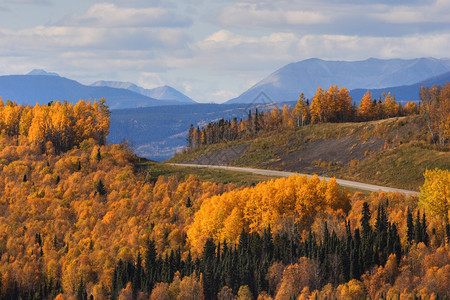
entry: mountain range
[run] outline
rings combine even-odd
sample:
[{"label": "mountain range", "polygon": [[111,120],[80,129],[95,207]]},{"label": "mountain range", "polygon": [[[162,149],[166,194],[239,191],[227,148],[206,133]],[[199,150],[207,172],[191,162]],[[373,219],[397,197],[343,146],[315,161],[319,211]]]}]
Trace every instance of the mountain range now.
[{"label": "mountain range", "polygon": [[91,86],[104,87],[110,87],[115,88],[126,89],[140,94],[145,96],[159,100],[171,101],[175,101],[186,104],[195,104],[196,102],[187,96],[175,89],[167,85],[150,89],[146,89],[129,82],[111,81],[102,81],[95,81]]},{"label": "mountain range", "polygon": [[[227,104],[234,103],[296,101],[302,91],[308,99],[313,96],[319,86],[325,89],[332,85],[343,86],[350,90],[361,89],[365,91],[369,89],[377,89],[389,87],[404,87],[396,90],[405,93],[405,86],[413,85],[423,81],[450,71],[450,59],[421,58],[413,59],[378,59],[372,58],[361,61],[329,61],[313,58],[286,65],[271,74],[237,97],[226,102]],[[413,92],[395,96],[398,98],[415,97],[403,100],[418,100],[418,95]]]},{"label": "mountain range", "polygon": [[14,75],[0,76],[0,96],[5,100],[9,99],[19,104],[32,105],[36,103],[44,104],[49,102],[58,100],[61,101],[76,102],[80,99],[99,99],[103,97],[107,99],[107,103],[111,109],[116,109],[146,107],[170,105],[177,105],[195,102],[186,96],[171,87],[166,86],[152,90],[154,94],[158,99],[126,88],[111,87],[98,84],[95,86],[90,86],[84,85],[74,80],[62,77],[55,73],[50,73],[43,70],[34,70],[25,75]]}]

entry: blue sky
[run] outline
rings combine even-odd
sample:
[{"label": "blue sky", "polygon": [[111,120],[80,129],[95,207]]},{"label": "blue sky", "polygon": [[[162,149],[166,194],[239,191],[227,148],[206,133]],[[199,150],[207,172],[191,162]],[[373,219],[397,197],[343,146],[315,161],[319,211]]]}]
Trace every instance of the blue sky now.
[{"label": "blue sky", "polygon": [[222,102],[237,96],[270,73],[288,63],[314,57],[332,60],[359,60],[371,57],[381,58],[450,57],[450,0],[382,0],[378,1],[358,0],[246,0],[219,0],[206,1],[200,0],[168,1],[156,0],[99,1],[33,0],[0,0],[0,74],[24,74],[36,68],[41,68],[87,84],[100,80],[128,81],[149,88],[167,84],[173,86],[199,102]]}]

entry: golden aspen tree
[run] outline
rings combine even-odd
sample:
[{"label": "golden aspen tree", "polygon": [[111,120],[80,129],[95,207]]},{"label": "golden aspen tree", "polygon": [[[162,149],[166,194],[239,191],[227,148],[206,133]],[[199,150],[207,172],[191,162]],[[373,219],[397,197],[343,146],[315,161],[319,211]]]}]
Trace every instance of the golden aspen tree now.
[{"label": "golden aspen tree", "polygon": [[424,174],[425,180],[424,184],[421,188],[420,199],[419,204],[423,206],[432,214],[439,216],[443,222],[447,224],[450,216],[450,170],[445,170],[436,169],[434,170],[427,170]]},{"label": "golden aspen tree", "polygon": [[282,121],[282,126],[285,128],[293,128],[294,126],[293,120],[292,120],[290,108],[289,110],[287,106],[288,105],[284,105],[282,111],[281,117]]},{"label": "golden aspen tree", "polygon": [[405,110],[407,115],[416,115],[420,112],[419,111],[418,105],[414,102],[410,101],[406,103],[404,107]]},{"label": "golden aspen tree", "polygon": [[308,117],[309,111],[309,109],[306,103],[305,97],[303,93],[301,93],[296,105],[294,109],[295,114],[297,117],[297,127],[304,126],[305,123]]},{"label": "golden aspen tree", "polygon": [[360,102],[359,109],[359,115],[362,120],[373,120],[375,117],[375,112],[373,104],[372,95],[368,90],[365,95],[363,97]]},{"label": "golden aspen tree", "polygon": [[396,101],[395,98],[396,97],[391,96],[390,91],[385,97],[382,103],[384,117],[387,118],[398,116],[399,110],[399,106]]},{"label": "golden aspen tree", "polygon": [[337,116],[339,121],[341,122],[345,122],[353,120],[353,114],[352,99],[347,88],[343,87],[341,87],[338,92],[337,94],[338,104]]},{"label": "golden aspen tree", "polygon": [[422,104],[421,107],[422,115],[426,122],[433,142],[438,143],[443,147],[450,138],[450,83],[446,83],[442,88],[435,85],[433,87],[429,88],[422,87],[420,92]]},{"label": "golden aspen tree", "polygon": [[318,87],[317,91],[312,100],[311,101],[310,109],[311,119],[311,123],[314,124],[321,122],[324,122],[323,114],[324,114],[323,102],[325,97],[324,92],[321,87]]}]

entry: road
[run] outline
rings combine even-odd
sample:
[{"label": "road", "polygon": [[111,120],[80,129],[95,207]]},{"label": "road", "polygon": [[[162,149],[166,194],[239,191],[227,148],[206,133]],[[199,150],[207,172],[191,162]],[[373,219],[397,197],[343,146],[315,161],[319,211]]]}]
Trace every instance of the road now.
[{"label": "road", "polygon": [[[282,171],[260,169],[241,167],[224,166],[214,165],[207,165],[185,164],[170,164],[170,165],[187,167],[204,168],[222,169],[227,170],[243,172],[247,172],[255,174],[270,176],[284,177],[288,177],[292,175],[300,175],[310,177],[314,176],[313,175]],[[408,195],[418,195],[419,192],[401,189],[394,188],[375,185],[340,179],[336,179],[336,182],[340,185],[346,187],[359,189],[361,190],[377,192],[377,191],[392,192],[399,192],[404,193]],[[328,181],[331,177],[324,177],[320,176]]]}]

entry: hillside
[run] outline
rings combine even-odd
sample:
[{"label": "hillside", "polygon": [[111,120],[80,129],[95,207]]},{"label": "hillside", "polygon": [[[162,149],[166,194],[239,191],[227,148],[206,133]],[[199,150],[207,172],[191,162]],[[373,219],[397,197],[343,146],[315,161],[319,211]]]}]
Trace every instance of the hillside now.
[{"label": "hillside", "polygon": [[[192,124],[201,127],[213,121],[217,121],[221,119],[230,119],[235,118],[239,119],[246,118],[248,105],[244,104],[234,104],[230,105],[218,104],[187,104],[176,106],[166,106],[143,108],[116,110],[111,110],[111,132],[108,138],[108,142],[115,143],[119,143],[126,139],[132,145],[139,156],[158,161],[162,161],[171,158],[176,151],[181,151],[185,145],[189,127]],[[262,110],[266,106],[261,106]]]},{"label": "hillside", "polygon": [[[446,281],[450,257],[446,240],[450,239],[450,233],[443,222],[448,211],[441,209],[439,199],[448,196],[437,186],[448,185],[448,170],[427,172],[421,198],[397,193],[376,192],[368,195],[340,188],[333,178],[327,182],[316,177],[296,176],[277,179],[227,171],[211,170],[193,170],[147,161],[136,156],[126,143],[104,145],[109,129],[109,112],[103,101],[93,104],[80,100],[76,105],[58,102],[40,106],[0,105],[0,251],[0,299],[190,299],[232,299],[236,297],[280,299],[302,296],[309,298],[379,298],[385,294],[424,298],[449,296]],[[416,280],[410,280],[411,270],[416,274]]]},{"label": "hillside", "polygon": [[[399,59],[391,59],[385,60],[372,58],[362,61],[327,61],[314,58],[289,64],[272,73],[236,98],[230,100],[225,103],[253,103],[263,91],[269,100],[265,102],[280,101],[296,101],[302,91],[307,98],[311,98],[319,86],[324,88],[334,84],[346,87],[350,90],[357,89],[372,89],[410,85],[444,73],[450,71],[450,60],[446,59],[422,58],[405,60]],[[406,100],[417,100],[415,97]],[[361,99],[356,97],[355,101]]]},{"label": "hillside", "polygon": [[423,172],[427,169],[439,168],[444,169],[450,169],[450,156],[448,148],[436,148],[427,142],[427,132],[424,122],[420,116],[411,116],[358,123],[331,123],[310,125],[297,129],[285,129],[260,133],[256,136],[243,138],[235,141],[215,144],[175,156],[169,162],[179,162],[203,164],[231,165],[281,170],[304,173],[313,173],[387,186],[416,190],[423,184]]}]

